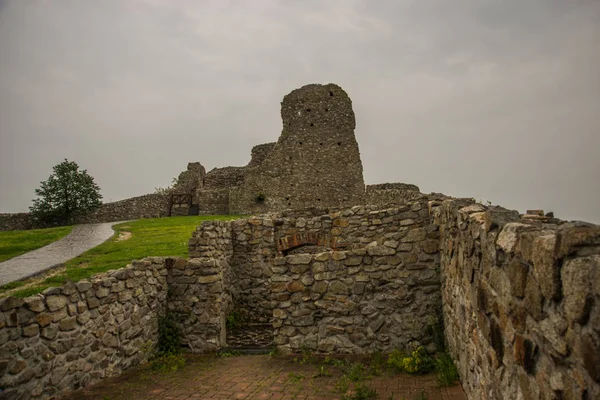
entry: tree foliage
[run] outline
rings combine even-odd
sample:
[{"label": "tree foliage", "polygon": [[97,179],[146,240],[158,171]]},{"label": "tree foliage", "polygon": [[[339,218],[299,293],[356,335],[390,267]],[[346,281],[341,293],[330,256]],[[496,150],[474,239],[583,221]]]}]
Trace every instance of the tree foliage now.
[{"label": "tree foliage", "polygon": [[73,222],[73,218],[86,213],[100,206],[102,197],[99,186],[94,182],[94,178],[88,174],[86,170],[80,170],[76,162],[66,160],[53,167],[53,172],[47,180],[42,182],[39,189],[35,189],[35,194],[39,197],[33,200],[33,204],[30,208],[32,216],[37,220],[44,223],[59,224],[68,224]]}]

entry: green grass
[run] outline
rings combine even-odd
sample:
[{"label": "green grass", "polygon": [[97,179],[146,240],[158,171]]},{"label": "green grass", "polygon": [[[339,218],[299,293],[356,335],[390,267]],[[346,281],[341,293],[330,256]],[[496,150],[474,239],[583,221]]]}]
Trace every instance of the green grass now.
[{"label": "green grass", "polygon": [[[100,245],[65,263],[65,271],[50,277],[32,287],[13,293],[15,297],[25,297],[41,292],[49,287],[60,286],[68,280],[75,282],[90,277],[95,274],[124,267],[132,261],[152,256],[173,256],[188,257],[188,240],[195,229],[202,221],[211,220],[231,220],[241,217],[230,215],[224,216],[196,216],[142,219],[113,226],[115,233],[112,238]],[[121,232],[131,232],[131,238],[119,242],[118,237]]]},{"label": "green grass", "polygon": [[72,226],[66,226],[64,227],[51,228],[45,229],[27,230],[0,232],[0,262],[5,261],[12,258],[47,245],[62,238],[70,233],[73,228]]},{"label": "green grass", "polygon": [[460,379],[458,371],[451,357],[448,352],[444,352],[438,354],[436,359],[434,360],[436,369],[436,375],[438,386],[443,387],[454,386]]}]

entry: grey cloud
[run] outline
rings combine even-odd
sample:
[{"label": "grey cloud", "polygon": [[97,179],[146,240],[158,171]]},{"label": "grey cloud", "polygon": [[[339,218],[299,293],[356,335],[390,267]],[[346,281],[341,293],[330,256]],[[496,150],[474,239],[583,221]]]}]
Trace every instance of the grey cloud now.
[{"label": "grey cloud", "polygon": [[555,210],[559,217],[600,222],[599,158],[600,50],[597,45],[600,38],[600,4],[596,1],[391,1],[159,1],[0,1],[0,212],[26,210],[36,186],[64,156],[75,160],[96,177],[107,201],[142,194],[167,184],[190,161],[200,161],[207,167],[246,164],[252,145],[276,140],[281,130],[279,104],[284,94],[309,82],[337,82],[350,93],[357,116],[357,137],[361,150],[367,183],[402,181],[417,184],[424,190],[485,199],[520,210],[537,207]]}]

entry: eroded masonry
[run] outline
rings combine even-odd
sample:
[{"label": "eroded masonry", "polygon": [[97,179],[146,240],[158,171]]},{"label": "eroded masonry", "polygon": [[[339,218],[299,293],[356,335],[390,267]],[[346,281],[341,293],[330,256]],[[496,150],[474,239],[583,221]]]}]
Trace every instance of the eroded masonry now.
[{"label": "eroded masonry", "polygon": [[[322,353],[362,354],[396,349],[411,350],[421,345],[433,352],[435,348],[431,325],[444,326],[444,335],[460,373],[463,388],[470,399],[600,399],[600,226],[579,222],[565,222],[534,210],[524,215],[496,206],[485,206],[468,199],[456,199],[437,194],[425,195],[412,186],[392,184],[376,186],[376,198],[365,191],[361,204],[281,210],[228,222],[208,221],[199,226],[189,239],[189,258],[149,258],[87,280],[48,289],[42,294],[23,299],[10,297],[0,301],[0,383],[7,394],[27,398],[45,398],[101,380],[147,360],[147,347],[158,340],[158,319],[168,313],[175,317],[183,334],[183,344],[191,352],[214,351],[231,345],[226,319],[234,313],[254,323],[268,323],[274,345],[284,352],[312,351]],[[265,201],[278,193],[265,192]]]}]

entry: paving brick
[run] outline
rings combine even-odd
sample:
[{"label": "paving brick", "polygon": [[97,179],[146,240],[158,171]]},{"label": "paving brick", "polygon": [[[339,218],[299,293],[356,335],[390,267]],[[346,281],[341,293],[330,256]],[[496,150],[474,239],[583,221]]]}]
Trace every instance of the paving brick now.
[{"label": "paving brick", "polygon": [[[326,368],[333,375],[329,377],[316,377],[317,365],[297,364],[290,358],[272,358],[268,356],[244,356],[225,358],[210,356],[190,355],[186,366],[181,370],[174,373],[164,374],[152,374],[147,366],[131,369],[118,377],[105,380],[96,385],[74,392],[62,400],[89,400],[103,398],[114,400],[144,399],[155,400],[201,399],[220,400],[240,399],[249,400],[331,400],[341,399],[341,393],[335,388],[343,372],[332,365]],[[376,390],[380,399],[413,399],[424,391],[428,400],[467,400],[460,386],[449,388],[437,388],[434,376],[389,375],[385,374],[363,382]]]}]

